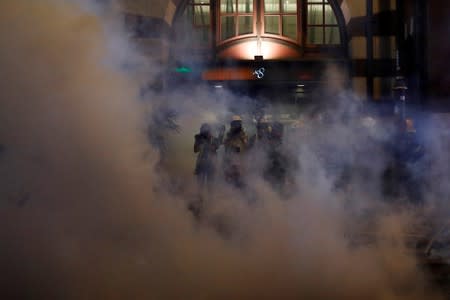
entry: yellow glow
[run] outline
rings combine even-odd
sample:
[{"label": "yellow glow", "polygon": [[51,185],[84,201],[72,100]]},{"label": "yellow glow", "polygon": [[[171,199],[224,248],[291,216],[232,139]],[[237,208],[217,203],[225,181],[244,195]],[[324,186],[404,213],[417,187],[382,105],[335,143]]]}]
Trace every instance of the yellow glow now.
[{"label": "yellow glow", "polygon": [[257,41],[249,41],[251,42],[246,42],[243,46],[241,53],[238,55],[243,59],[254,59],[255,55],[263,55],[264,60],[265,59],[271,59],[280,58],[279,52],[277,48],[278,47],[275,47],[273,42],[268,42],[262,41],[261,46],[261,54],[258,53]]},{"label": "yellow glow", "polygon": [[254,56],[257,55],[257,41],[251,41],[246,43],[245,42],[243,54],[245,55],[245,58],[243,59],[254,59]]},{"label": "yellow glow", "polygon": [[273,42],[270,42],[262,41],[261,48],[262,54],[264,59],[271,59],[280,58],[280,56],[279,49],[276,48]]},{"label": "yellow glow", "polygon": [[220,56],[230,58],[245,60],[253,60],[256,55],[262,55],[264,60],[297,58],[301,55],[299,52],[285,45],[280,44],[275,41],[261,41],[261,48],[258,52],[258,44],[256,40],[247,40],[240,43],[227,48],[221,52]]}]

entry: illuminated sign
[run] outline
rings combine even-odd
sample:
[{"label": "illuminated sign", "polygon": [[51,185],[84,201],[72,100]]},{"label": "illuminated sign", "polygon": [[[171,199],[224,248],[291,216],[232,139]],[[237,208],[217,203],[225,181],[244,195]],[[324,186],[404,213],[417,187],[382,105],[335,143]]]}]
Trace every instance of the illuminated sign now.
[{"label": "illuminated sign", "polygon": [[178,73],[188,73],[192,72],[192,69],[191,69],[187,67],[179,67],[174,70]]},{"label": "illuminated sign", "polygon": [[254,69],[253,76],[254,74],[257,79],[262,79],[264,77],[265,73],[265,69],[266,68],[262,67],[260,68],[259,68],[255,70]]}]

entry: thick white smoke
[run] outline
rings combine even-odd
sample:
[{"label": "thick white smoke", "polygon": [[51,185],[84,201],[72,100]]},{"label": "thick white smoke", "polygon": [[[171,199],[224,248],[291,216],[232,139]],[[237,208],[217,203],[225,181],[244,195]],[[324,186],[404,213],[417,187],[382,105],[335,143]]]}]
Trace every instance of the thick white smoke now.
[{"label": "thick white smoke", "polygon": [[[247,192],[240,192],[222,183],[208,200],[204,218],[198,223],[187,209],[187,204],[197,197],[190,163],[180,161],[186,172],[167,171],[164,177],[154,170],[159,159],[157,151],[150,146],[147,135],[148,120],[155,98],[164,98],[173,105],[175,95],[150,95],[150,100],[143,101],[139,95],[141,84],[152,79],[148,77],[158,73],[157,67],[134,51],[126,39],[115,12],[105,13],[88,1],[27,0],[8,0],[0,2],[0,182],[0,237],[1,291],[3,299],[360,299],[426,299],[439,298],[431,290],[413,255],[406,252],[403,236],[414,217],[403,212],[377,215],[382,209],[374,175],[384,158],[364,164],[365,148],[359,149],[358,156],[340,156],[366,139],[366,134],[358,134],[357,122],[351,119],[336,126],[332,132],[318,127],[296,133],[300,145],[287,145],[301,165],[293,178],[297,188],[289,196],[282,197],[256,175],[249,179]],[[216,118],[221,122],[227,118],[226,103],[211,103],[211,95],[200,89],[183,96],[183,104],[178,106],[180,134],[173,134],[169,154],[192,151],[193,135],[201,123]],[[316,151],[323,140],[334,147],[340,161],[360,165],[367,177],[356,177],[351,192],[335,192],[334,178],[327,175]],[[377,243],[353,245],[366,225]]]}]

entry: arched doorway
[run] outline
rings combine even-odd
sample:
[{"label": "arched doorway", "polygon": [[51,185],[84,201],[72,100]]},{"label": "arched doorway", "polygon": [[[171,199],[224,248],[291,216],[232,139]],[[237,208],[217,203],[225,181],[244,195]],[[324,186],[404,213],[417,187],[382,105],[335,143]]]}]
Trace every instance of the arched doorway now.
[{"label": "arched doorway", "polygon": [[[346,48],[348,42],[347,37],[345,20],[337,0],[185,0],[179,5],[173,21],[173,49],[178,49],[178,54],[182,48],[184,53],[203,49],[209,52],[213,51],[216,56],[238,59],[253,59],[255,55],[261,56],[265,59],[286,59],[299,58],[312,53],[317,53],[321,51],[328,56],[332,53],[346,56],[346,51],[338,51]],[[275,53],[268,44],[278,44],[278,48],[289,47],[293,50]],[[238,44],[241,51],[229,51]],[[243,43],[248,45],[243,47]]]},{"label": "arched doorway", "polygon": [[191,84],[201,81],[216,86],[224,86],[253,95],[265,93],[280,93],[291,100],[303,97],[318,86],[325,84],[324,73],[329,63],[337,65],[347,73],[350,69],[347,49],[348,41],[345,20],[337,0],[186,0],[179,5],[174,18],[170,58],[170,81],[178,85],[183,82]]}]

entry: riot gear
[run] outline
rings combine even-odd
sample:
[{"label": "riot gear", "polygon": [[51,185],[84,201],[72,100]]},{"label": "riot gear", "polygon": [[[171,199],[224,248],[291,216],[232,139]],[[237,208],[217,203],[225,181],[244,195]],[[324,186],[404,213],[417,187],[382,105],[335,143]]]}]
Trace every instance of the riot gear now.
[{"label": "riot gear", "polygon": [[268,146],[266,150],[267,154],[267,163],[263,174],[265,179],[273,185],[276,189],[282,189],[284,185],[287,178],[288,158],[282,146],[282,140],[284,128],[283,124],[279,122],[273,122],[270,133],[268,142]]},{"label": "riot gear", "polygon": [[248,138],[242,126],[242,120],[240,116],[233,116],[233,117],[230,123],[230,129],[228,133],[224,142],[225,149],[224,162],[224,167],[225,179],[229,182],[233,184],[238,187],[243,187],[242,175],[243,163],[242,153],[247,149],[248,145]]},{"label": "riot gear", "polygon": [[216,165],[217,150],[220,146],[221,142],[221,134],[219,134],[219,138],[214,137],[212,134],[210,125],[206,123],[201,125],[199,134],[195,135],[194,153],[198,153],[196,164],[195,173],[198,177],[199,181],[202,185],[206,183],[211,182],[214,176]]},{"label": "riot gear", "polygon": [[257,139],[260,140],[269,139],[270,134],[272,129],[268,121],[263,116],[258,122],[256,126],[257,135]]}]

